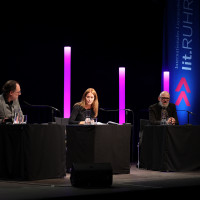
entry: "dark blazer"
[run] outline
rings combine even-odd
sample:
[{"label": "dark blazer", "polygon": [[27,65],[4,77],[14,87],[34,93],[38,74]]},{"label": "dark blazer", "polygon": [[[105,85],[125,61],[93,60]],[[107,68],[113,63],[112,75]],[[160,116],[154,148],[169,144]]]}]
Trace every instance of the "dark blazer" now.
[{"label": "dark blazer", "polygon": [[[157,104],[154,104],[150,106],[149,107],[149,120],[151,124],[158,124],[156,125],[160,124],[161,118],[161,110],[162,108],[159,103],[155,103]],[[168,114],[168,117],[172,117],[175,118],[176,122],[176,126],[177,125],[179,124],[177,115],[176,106],[175,104],[171,103],[169,103],[169,104],[166,110],[167,110]]]}]

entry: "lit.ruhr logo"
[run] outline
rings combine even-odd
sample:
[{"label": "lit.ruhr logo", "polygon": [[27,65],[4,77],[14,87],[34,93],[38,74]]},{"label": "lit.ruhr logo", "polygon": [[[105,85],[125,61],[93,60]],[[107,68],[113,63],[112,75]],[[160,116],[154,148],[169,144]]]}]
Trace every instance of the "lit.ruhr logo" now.
[{"label": "lit.ruhr logo", "polygon": [[[191,93],[190,89],[185,78],[183,77],[182,77],[175,91],[178,92],[181,90],[182,85],[184,85],[186,89],[187,93]],[[185,91],[181,91],[181,92],[175,104],[176,105],[178,106],[180,103],[183,98],[187,106],[190,106],[190,104],[186,94]]]}]

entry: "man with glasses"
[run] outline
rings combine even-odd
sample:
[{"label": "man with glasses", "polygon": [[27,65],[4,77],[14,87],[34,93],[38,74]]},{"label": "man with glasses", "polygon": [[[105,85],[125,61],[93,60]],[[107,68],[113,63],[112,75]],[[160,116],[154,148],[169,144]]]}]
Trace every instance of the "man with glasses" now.
[{"label": "man with glasses", "polygon": [[19,95],[21,95],[21,91],[20,86],[18,82],[14,80],[9,80],[3,85],[2,90],[3,93],[0,96],[0,123],[5,122],[13,122],[15,112],[18,112],[22,114],[22,112],[18,99]]},{"label": "man with glasses", "polygon": [[150,106],[149,107],[149,120],[151,124],[155,124],[159,125],[163,119],[163,117],[166,121],[166,124],[173,125],[177,125],[179,124],[177,115],[176,106],[175,104],[169,102],[170,100],[170,94],[166,91],[162,91],[158,97],[158,100],[159,102]]}]

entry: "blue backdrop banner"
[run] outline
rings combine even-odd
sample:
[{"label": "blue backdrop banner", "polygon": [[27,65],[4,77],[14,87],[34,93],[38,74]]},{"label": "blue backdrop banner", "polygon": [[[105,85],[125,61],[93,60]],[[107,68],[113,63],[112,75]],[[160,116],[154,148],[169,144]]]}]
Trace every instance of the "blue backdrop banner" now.
[{"label": "blue backdrop banner", "polygon": [[199,46],[200,48],[199,21],[199,0],[166,0],[166,7],[164,19],[163,52],[163,62],[162,71],[170,71],[170,81],[169,90],[171,98],[170,101],[176,104],[179,121],[180,124],[187,124],[188,122],[191,124],[200,124],[200,64],[199,59],[200,55]]}]

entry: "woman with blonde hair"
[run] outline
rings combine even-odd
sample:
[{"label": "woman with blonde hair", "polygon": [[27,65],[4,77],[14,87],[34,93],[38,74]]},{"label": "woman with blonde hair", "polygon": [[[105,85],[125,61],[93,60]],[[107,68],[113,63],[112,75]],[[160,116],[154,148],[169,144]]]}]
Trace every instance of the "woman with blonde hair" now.
[{"label": "woman with blonde hair", "polygon": [[87,113],[89,113],[91,118],[97,117],[98,115],[98,106],[99,108],[98,96],[94,88],[88,88],[84,93],[80,102],[75,103],[73,107],[69,121],[69,124],[85,124],[85,121]]}]

